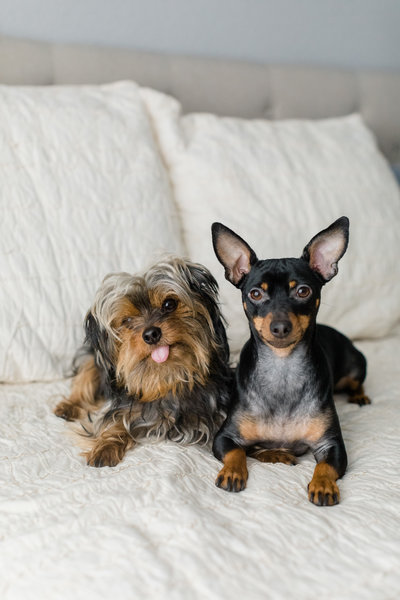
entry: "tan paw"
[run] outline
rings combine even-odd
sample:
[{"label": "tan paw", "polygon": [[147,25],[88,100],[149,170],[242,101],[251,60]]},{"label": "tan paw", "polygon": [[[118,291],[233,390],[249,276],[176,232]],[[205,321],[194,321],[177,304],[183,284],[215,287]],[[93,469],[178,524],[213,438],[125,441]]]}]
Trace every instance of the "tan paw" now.
[{"label": "tan paw", "polygon": [[115,443],[113,444],[103,444],[99,447],[95,447],[85,454],[88,466],[99,467],[107,466],[112,467],[117,465],[123,459],[126,450],[125,447]]},{"label": "tan paw", "polygon": [[242,448],[235,448],[226,453],[223,459],[224,466],[219,473],[215,482],[216,486],[231,492],[239,492],[245,489],[248,477],[248,474],[246,462],[246,451]]},{"label": "tan paw", "polygon": [[314,504],[320,506],[330,506],[338,504],[340,500],[340,494],[339,489],[335,481],[325,476],[320,476],[316,477],[313,477],[312,481],[308,484],[308,499]]},{"label": "tan paw", "polygon": [[65,419],[67,421],[71,421],[80,420],[82,413],[82,409],[78,404],[65,401],[61,401],[54,410],[54,414],[58,417]]},{"label": "tan paw", "polygon": [[230,492],[239,492],[245,489],[248,477],[248,474],[246,466],[239,470],[235,470],[235,468],[229,466],[225,466],[220,471],[215,482],[216,486]]}]

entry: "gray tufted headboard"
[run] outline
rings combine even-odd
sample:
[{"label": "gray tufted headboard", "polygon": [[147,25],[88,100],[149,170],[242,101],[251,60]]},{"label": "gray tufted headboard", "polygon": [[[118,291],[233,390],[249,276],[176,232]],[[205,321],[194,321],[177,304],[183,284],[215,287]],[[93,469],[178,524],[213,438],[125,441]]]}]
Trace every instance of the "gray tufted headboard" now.
[{"label": "gray tufted headboard", "polygon": [[147,53],[134,50],[90,46],[55,44],[0,37],[0,84],[40,85],[86,83],[102,83],[124,79],[132,79],[143,85],[171,94],[180,100],[186,112],[194,111],[211,112],[221,115],[251,118],[320,118],[344,115],[358,111],[377,137],[380,147],[390,162],[400,164],[400,72],[354,70],[343,70],[331,68],[258,64],[236,61],[186,57]]}]

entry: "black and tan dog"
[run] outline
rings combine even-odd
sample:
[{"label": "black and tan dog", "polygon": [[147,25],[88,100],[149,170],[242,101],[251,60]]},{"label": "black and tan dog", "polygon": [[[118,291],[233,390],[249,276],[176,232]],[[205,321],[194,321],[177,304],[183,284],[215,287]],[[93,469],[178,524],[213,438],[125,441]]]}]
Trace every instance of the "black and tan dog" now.
[{"label": "black and tan dog", "polygon": [[226,421],[216,436],[213,448],[215,456],[225,463],[217,478],[216,485],[228,491],[240,491],[245,488],[248,476],[246,453],[263,462],[297,463],[295,457],[311,449],[317,462],[313,477],[308,487],[309,501],[319,505],[333,505],[339,503],[339,490],[335,480],[343,476],[347,465],[346,452],[333,399],[333,390],[349,392],[349,401],[361,405],[369,403],[362,386],[366,373],[366,359],[345,336],[330,327],[316,324],[322,286],[337,273],[337,263],[346,251],[348,240],[349,220],[343,217],[311,239],[300,258],[258,260],[254,252],[244,240],[222,224],[215,223],[212,228],[214,249],[219,260],[225,268],[226,278],[241,290],[244,309],[249,322],[251,337],[242,350],[236,376],[235,396]]},{"label": "black and tan dog", "polygon": [[229,398],[232,373],[228,365],[229,353],[225,330],[218,303],[218,285],[206,267],[181,259],[172,257],[154,265],[143,275],[118,273],[107,276],[100,287],[85,321],[86,343],[80,355],[70,397],[59,403],[55,410],[56,415],[70,421],[80,421],[82,425],[80,441],[88,464],[96,467],[113,466],[121,461],[126,451],[145,438],[172,440],[182,444],[205,443],[214,436],[216,424],[220,425]]}]

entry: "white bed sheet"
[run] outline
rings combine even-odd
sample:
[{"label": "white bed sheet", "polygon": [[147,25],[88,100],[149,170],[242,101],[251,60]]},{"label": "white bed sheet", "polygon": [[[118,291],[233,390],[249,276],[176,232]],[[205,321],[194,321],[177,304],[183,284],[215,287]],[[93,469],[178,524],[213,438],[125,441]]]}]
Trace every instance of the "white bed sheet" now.
[{"label": "white bed sheet", "polygon": [[143,446],[130,452],[118,467],[98,469],[87,467],[66,433],[67,425],[51,413],[59,395],[67,391],[69,382],[0,386],[0,599],[64,600],[125,598],[218,599],[232,598],[259,599],[384,599],[399,598],[400,589],[400,398],[400,337],[359,344],[370,362],[366,389],[373,399],[373,405],[360,409],[339,398],[337,404],[349,458],[349,469],[340,484],[342,502],[337,507],[316,507],[307,502],[306,486],[312,475],[315,459],[306,455],[296,467],[262,464],[250,459],[248,488],[240,494],[229,494],[215,487],[214,480],[220,465],[207,449],[196,447],[185,448],[169,443]]}]

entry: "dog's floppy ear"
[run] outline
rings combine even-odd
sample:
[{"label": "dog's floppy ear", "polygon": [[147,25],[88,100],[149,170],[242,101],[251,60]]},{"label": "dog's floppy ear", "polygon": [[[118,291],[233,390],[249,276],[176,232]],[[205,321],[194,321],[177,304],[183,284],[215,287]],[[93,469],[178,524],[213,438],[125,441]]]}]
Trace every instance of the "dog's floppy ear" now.
[{"label": "dog's floppy ear", "polygon": [[219,355],[226,365],[229,361],[229,347],[226,334],[224,317],[221,315],[218,298],[218,283],[208,269],[201,264],[187,263],[187,268],[189,269],[191,277],[191,287],[201,298],[202,304],[206,307],[211,319],[214,331],[214,335],[220,349]]},{"label": "dog's floppy ear", "polygon": [[344,254],[348,246],[349,232],[349,219],[344,216],[337,220],[327,228],[323,230],[313,237],[304,249],[302,258],[308,262],[311,269],[317,273],[322,279],[325,284],[337,274],[338,270],[337,263]]},{"label": "dog's floppy ear", "polygon": [[198,294],[201,299],[201,301],[207,309],[215,325],[215,321],[220,318],[220,313],[218,299],[218,283],[208,269],[202,265],[194,263],[187,262],[186,267],[190,274],[190,286],[192,290]]},{"label": "dog's floppy ear", "polygon": [[106,331],[100,326],[92,312],[90,310],[85,317],[85,327],[86,337],[85,341],[94,352],[97,365],[102,367],[108,371],[113,370],[112,351],[112,344]]},{"label": "dog's floppy ear", "polygon": [[213,223],[212,228],[212,237],[214,250],[219,261],[225,267],[225,276],[234,286],[239,287],[244,277],[250,272],[251,268],[258,260],[256,255],[247,243],[239,236],[227,227],[219,223]]},{"label": "dog's floppy ear", "polygon": [[218,283],[208,269],[202,265],[186,261],[186,268],[191,276],[187,278],[190,282],[190,287],[197,293],[205,299],[209,298],[214,302],[218,302]]}]

